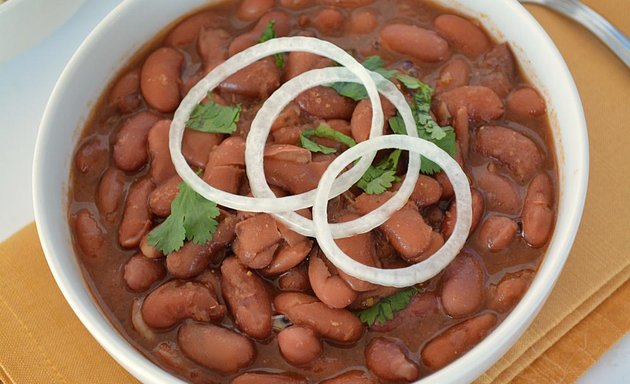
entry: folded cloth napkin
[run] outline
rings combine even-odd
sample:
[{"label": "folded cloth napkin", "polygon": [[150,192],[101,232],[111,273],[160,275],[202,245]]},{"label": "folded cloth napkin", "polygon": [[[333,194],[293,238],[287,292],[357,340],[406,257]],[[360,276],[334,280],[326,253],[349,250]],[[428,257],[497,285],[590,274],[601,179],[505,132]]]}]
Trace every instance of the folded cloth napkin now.
[{"label": "folded cloth napkin", "polygon": [[[630,136],[624,127],[630,119],[630,71],[595,38],[576,24],[543,8],[529,8],[550,34],[564,55],[575,78],[582,97],[588,122],[591,154],[591,173],[588,196],[582,224],[568,262],[549,300],[530,328],[511,350],[479,379],[479,383],[529,382],[544,383],[572,382],[630,328],[630,257],[629,237],[630,229],[630,176]],[[6,384],[55,383],[127,383],[136,382],[92,338],[73,313],[61,295],[48,269],[39,244],[35,226],[31,224],[0,245],[0,380]],[[626,1],[590,0],[590,4],[630,35],[630,10]]]}]

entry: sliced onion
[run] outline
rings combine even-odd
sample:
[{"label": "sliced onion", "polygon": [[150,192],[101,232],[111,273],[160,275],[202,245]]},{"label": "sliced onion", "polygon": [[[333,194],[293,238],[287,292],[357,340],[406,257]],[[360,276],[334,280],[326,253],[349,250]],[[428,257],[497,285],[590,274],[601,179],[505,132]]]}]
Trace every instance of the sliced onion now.
[{"label": "sliced onion", "polygon": [[[340,48],[329,42],[309,37],[282,37],[270,40],[247,49],[233,56],[210,72],[194,86],[184,98],[175,112],[169,134],[169,147],[171,158],[177,172],[190,187],[205,198],[232,209],[253,212],[266,212],[271,213],[285,211],[285,207],[279,204],[275,197],[250,197],[229,193],[210,186],[189,167],[181,151],[181,147],[186,123],[194,107],[212,90],[233,73],[263,58],[277,53],[297,51],[307,52],[327,57],[346,67],[358,78],[365,87],[369,96],[373,110],[372,129],[380,128],[384,123],[379,95],[375,84],[368,71],[350,55]],[[372,161],[367,155],[361,166],[367,168]]]},{"label": "sliced onion", "polygon": [[[315,229],[315,236],[319,246],[333,264],[346,273],[358,279],[380,285],[396,287],[407,287],[427,280],[435,276],[452,261],[464,245],[469,233],[472,220],[471,195],[468,179],[455,160],[434,144],[428,141],[403,135],[386,135],[363,142],[347,150],[334,160],[324,173],[317,188],[312,212]],[[335,179],[343,169],[355,159],[378,150],[392,148],[403,149],[429,158],[440,166],[447,174],[455,192],[458,209],[454,231],[444,245],[433,255],[420,263],[399,269],[383,269],[367,266],[349,257],[335,243],[327,217],[328,196]]]},{"label": "sliced onion", "polygon": [[[270,198],[275,196],[264,177],[264,148],[271,126],[282,110],[302,92],[315,86],[335,82],[350,82],[361,83],[360,79],[346,68],[333,67],[309,71],[287,82],[267,99],[253,120],[247,137],[245,153],[246,169],[252,193],[255,197]],[[404,205],[413,191],[419,174],[420,164],[420,156],[414,156],[410,158],[405,179],[396,194],[376,210],[358,219],[338,224],[331,224],[333,237],[341,238],[367,232],[379,226],[392,214]],[[313,221],[292,211],[313,206],[315,190],[299,194],[277,198],[277,205],[283,208],[283,213],[273,212],[273,216],[293,230],[303,235],[313,237],[315,233]],[[417,128],[410,108],[404,96],[395,85],[377,73],[371,72],[372,77],[376,83],[380,92],[399,110],[404,121],[408,135],[417,137]],[[335,197],[352,187],[362,176],[372,161],[376,152],[372,152],[362,157],[360,161],[334,181],[328,199]],[[375,128],[373,124],[370,134],[370,138],[382,135],[382,125]]]}]

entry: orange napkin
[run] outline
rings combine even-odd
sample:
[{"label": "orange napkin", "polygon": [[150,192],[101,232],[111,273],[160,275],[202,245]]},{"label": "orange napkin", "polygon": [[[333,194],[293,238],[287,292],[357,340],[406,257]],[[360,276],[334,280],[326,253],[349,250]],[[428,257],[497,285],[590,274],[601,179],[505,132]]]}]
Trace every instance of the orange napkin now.
[{"label": "orange napkin", "polygon": [[[588,122],[591,153],[591,173],[588,196],[582,224],[568,262],[549,300],[529,330],[505,356],[479,379],[479,383],[529,382],[544,383],[572,382],[582,373],[613,343],[630,329],[630,248],[628,243],[630,230],[630,157],[630,134],[624,127],[630,120],[630,70],[622,65],[598,40],[574,23],[545,9],[529,7],[551,35],[565,57],[575,78],[583,100]],[[131,383],[135,381],[95,342],[75,316],[61,295],[48,269],[39,244],[35,227],[32,223],[0,246],[0,380],[6,384],[55,383]],[[627,1],[591,0],[590,4],[630,35],[630,6]]]}]

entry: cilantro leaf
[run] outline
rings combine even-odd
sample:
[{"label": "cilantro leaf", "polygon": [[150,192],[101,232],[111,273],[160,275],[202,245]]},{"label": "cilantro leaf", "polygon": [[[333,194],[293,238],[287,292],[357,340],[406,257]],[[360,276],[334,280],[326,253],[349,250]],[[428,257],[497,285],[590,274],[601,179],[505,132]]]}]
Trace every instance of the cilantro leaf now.
[{"label": "cilantro leaf", "polygon": [[165,254],[169,254],[181,248],[184,244],[185,239],[197,244],[203,244],[211,240],[218,224],[216,220],[220,213],[216,203],[205,199],[182,181],[179,186],[179,192],[177,196],[173,201],[171,205],[171,215],[161,224],[150,232],[148,238],[149,244],[154,246]]},{"label": "cilantro leaf", "polygon": [[312,136],[331,139],[344,144],[349,147],[356,145],[356,142],[350,137],[338,131],[323,123],[322,123],[316,128],[303,131],[300,136],[300,140],[302,147],[312,152],[318,152],[326,154],[331,154],[336,152],[336,149],[321,145],[310,139]]},{"label": "cilantro leaf", "polygon": [[[212,101],[207,102],[209,103],[196,105],[191,113],[186,125],[189,128],[202,132],[230,134],[235,132],[237,128],[237,122],[239,121],[241,109],[240,106],[230,107],[232,106],[224,106],[217,104]],[[211,97],[210,92],[207,97]]]},{"label": "cilantro leaf", "polygon": [[[328,85],[341,95],[352,99],[356,101],[359,101],[368,97],[367,92],[364,86],[357,83],[343,82],[339,82]],[[376,56],[371,56],[362,62],[362,65],[367,69],[378,73],[386,78],[390,78],[395,75],[398,71],[384,68],[385,63],[380,57],[375,55]]]},{"label": "cilantro leaf", "polygon": [[[271,20],[263,31],[259,39],[259,43],[265,42],[277,37],[274,27],[276,22],[275,20]],[[282,69],[284,66],[284,55],[281,53],[279,53],[274,55],[275,64],[278,69]]]},{"label": "cilantro leaf", "polygon": [[[416,79],[417,82],[413,82],[413,85],[417,91],[414,95],[414,102],[411,107],[419,137],[432,142],[452,156],[456,154],[456,136],[453,128],[449,126],[443,127],[439,126],[433,119],[430,113],[431,102],[431,98],[433,94],[433,89],[421,81]],[[401,116],[398,114],[388,120],[390,128],[395,134],[406,134],[406,129]],[[441,171],[441,168],[434,162],[422,156],[421,161],[421,172],[430,175]]]},{"label": "cilantro leaf", "polygon": [[355,313],[361,322],[369,326],[376,324],[383,324],[389,320],[393,320],[395,312],[401,311],[409,305],[413,296],[420,291],[420,289],[413,287],[400,291],[393,295],[381,300],[373,306],[364,310]]},{"label": "cilantro leaf", "polygon": [[356,185],[368,194],[380,194],[391,188],[393,183],[400,180],[396,173],[401,152],[399,149],[391,152],[389,156],[383,160],[376,166],[372,165],[368,168]]},{"label": "cilantro leaf", "polygon": [[395,78],[401,82],[405,87],[412,90],[419,89],[423,84],[420,80],[414,77],[401,73],[396,73]]}]

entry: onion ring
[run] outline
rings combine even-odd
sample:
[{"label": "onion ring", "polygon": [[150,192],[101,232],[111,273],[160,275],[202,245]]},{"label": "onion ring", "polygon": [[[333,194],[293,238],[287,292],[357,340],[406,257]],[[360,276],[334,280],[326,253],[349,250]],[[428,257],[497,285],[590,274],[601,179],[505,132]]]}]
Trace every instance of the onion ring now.
[{"label": "onion ring", "polygon": [[[375,284],[396,287],[407,287],[427,280],[435,276],[451,262],[462,248],[468,236],[472,220],[471,196],[469,183],[467,177],[454,159],[434,144],[428,141],[403,135],[386,135],[362,142],[344,152],[332,162],[322,176],[317,189],[312,212],[316,239],[320,248],[337,268],[354,277]],[[434,254],[426,260],[408,267],[396,269],[383,269],[367,266],[349,257],[338,247],[333,239],[327,215],[328,194],[336,177],[350,162],[366,153],[389,148],[399,148],[418,154],[422,154],[438,164],[447,174],[454,188],[458,207],[457,218],[453,232],[444,245]]]}]

